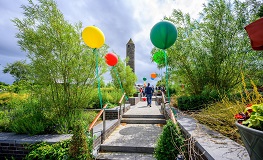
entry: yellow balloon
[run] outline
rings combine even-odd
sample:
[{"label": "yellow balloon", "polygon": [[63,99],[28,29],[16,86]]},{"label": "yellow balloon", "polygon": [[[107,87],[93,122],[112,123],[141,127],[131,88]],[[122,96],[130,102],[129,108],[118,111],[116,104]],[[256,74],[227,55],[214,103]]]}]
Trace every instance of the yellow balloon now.
[{"label": "yellow balloon", "polygon": [[103,32],[98,28],[94,26],[89,26],[85,28],[82,33],[82,38],[87,46],[88,46],[92,48],[99,48],[104,44],[105,40],[105,38]]}]

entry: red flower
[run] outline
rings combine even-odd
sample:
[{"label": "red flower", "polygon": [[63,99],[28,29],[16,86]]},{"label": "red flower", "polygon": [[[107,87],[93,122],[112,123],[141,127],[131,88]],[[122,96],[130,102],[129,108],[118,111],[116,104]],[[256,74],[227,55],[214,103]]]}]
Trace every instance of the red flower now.
[{"label": "red flower", "polygon": [[237,119],[243,119],[243,116],[240,114],[236,114],[235,117]]}]

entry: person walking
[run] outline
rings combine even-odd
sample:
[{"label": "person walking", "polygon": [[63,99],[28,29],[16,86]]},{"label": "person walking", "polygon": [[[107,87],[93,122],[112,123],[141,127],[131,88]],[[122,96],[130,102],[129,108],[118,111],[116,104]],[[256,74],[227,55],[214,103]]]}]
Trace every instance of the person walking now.
[{"label": "person walking", "polygon": [[153,91],[152,87],[150,87],[150,83],[149,82],[146,88],[145,87],[145,92],[147,99],[147,106],[150,106],[151,108],[151,104]]}]

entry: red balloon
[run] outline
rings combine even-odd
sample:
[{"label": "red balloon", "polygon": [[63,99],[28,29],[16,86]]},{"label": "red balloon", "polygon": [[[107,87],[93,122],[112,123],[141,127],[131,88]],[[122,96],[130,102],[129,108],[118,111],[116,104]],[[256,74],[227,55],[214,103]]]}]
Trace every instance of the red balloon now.
[{"label": "red balloon", "polygon": [[118,60],[118,56],[116,54],[112,53],[107,53],[105,56],[106,63],[110,66],[115,66],[117,64]]}]

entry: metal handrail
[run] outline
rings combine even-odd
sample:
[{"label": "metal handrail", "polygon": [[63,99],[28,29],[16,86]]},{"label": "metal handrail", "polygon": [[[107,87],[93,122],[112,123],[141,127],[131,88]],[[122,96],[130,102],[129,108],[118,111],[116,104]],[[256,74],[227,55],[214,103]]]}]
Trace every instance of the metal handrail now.
[{"label": "metal handrail", "polygon": [[101,116],[104,111],[104,110],[107,106],[109,104],[105,104],[104,106],[97,115],[94,119],[90,126],[89,127],[88,131],[90,132],[93,128],[95,124],[98,120],[100,116]]},{"label": "metal handrail", "polygon": [[[169,104],[170,113],[170,117],[173,123],[176,124],[177,122],[175,118],[174,114]],[[162,105],[163,109],[163,115],[165,112],[165,108],[166,100],[163,92],[162,92],[163,106]]]},{"label": "metal handrail", "polygon": [[[119,103],[120,109],[119,118],[121,118],[122,114],[121,115],[122,111],[121,108],[122,102],[124,98],[126,93],[123,93],[123,94],[120,100],[119,99]],[[125,110],[125,105],[124,108]],[[124,110],[124,112],[125,112],[125,111]]]},{"label": "metal handrail", "polygon": [[125,93],[124,93],[121,98],[119,102],[119,104],[122,103],[124,96],[125,98]]},{"label": "metal handrail", "polygon": [[[101,132],[102,137],[101,138],[101,144],[103,143],[106,138],[106,117],[105,110],[108,105],[109,104],[105,104],[104,106],[97,115],[92,122],[88,129],[88,130],[91,134],[93,137],[93,127],[94,127],[96,122],[97,122],[99,118],[103,113],[103,128]],[[125,93],[124,93],[121,98],[119,102],[120,106],[120,114],[121,112],[121,105],[123,100],[125,96]],[[120,118],[119,116],[118,118]]]}]

